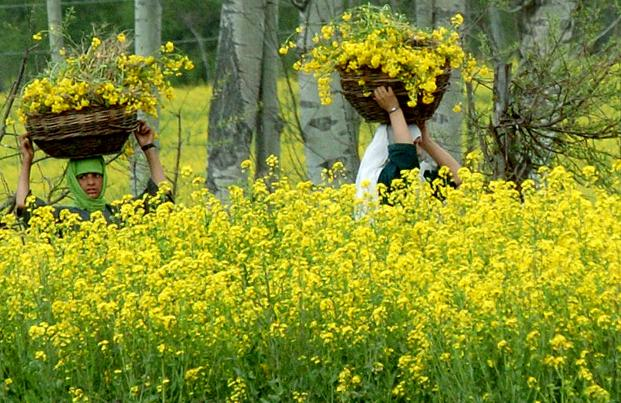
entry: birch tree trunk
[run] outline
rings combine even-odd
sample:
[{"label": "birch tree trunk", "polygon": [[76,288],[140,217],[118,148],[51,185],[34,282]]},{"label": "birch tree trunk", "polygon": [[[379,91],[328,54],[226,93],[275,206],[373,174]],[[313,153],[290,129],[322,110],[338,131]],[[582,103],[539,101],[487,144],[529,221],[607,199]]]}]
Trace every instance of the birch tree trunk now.
[{"label": "birch tree trunk", "polygon": [[261,132],[257,139],[257,147],[262,155],[269,154],[278,155],[278,107],[276,93],[276,65],[265,54],[271,54],[276,57],[273,33],[266,33],[267,27],[276,26],[274,8],[278,4],[273,0],[264,0],[256,2],[250,2],[242,0],[228,0],[223,3],[221,14],[220,31],[217,54],[217,66],[214,82],[214,89],[209,118],[207,188],[222,199],[227,199],[228,186],[241,183],[243,176],[240,163],[250,157],[250,148],[253,136]]},{"label": "birch tree trunk", "polygon": [[522,27],[522,36],[520,49],[523,55],[532,51],[545,53],[550,42],[548,39],[553,33],[560,38],[562,42],[567,42],[571,40],[573,35],[573,27],[572,14],[577,6],[577,0],[541,0],[534,2],[530,0],[523,0],[521,17]]},{"label": "birch tree trunk", "polygon": [[[332,167],[334,163],[338,161],[342,162],[346,170],[346,181],[354,182],[359,164],[359,158],[357,150],[359,125],[360,119],[355,111],[341,94],[341,88],[338,74],[333,74],[332,87],[332,104],[328,106],[321,105],[317,90],[317,83],[312,75],[300,73],[298,77],[300,89],[301,105],[301,121],[307,169],[310,180],[314,183],[321,183],[321,174],[324,169]],[[305,35],[302,42],[297,45],[304,51],[312,46],[312,36],[319,31],[322,25],[339,15],[343,12],[343,0],[310,0],[300,14],[302,24],[305,28]]]},{"label": "birch tree trunk", "polygon": [[[523,0],[523,7],[521,15],[521,40],[519,49],[522,63],[528,63],[528,58],[542,58],[550,52],[552,48],[571,41],[573,36],[573,23],[572,14],[577,6],[577,0],[542,0],[535,2]],[[543,146],[532,158],[535,165],[548,165],[552,158],[552,153],[545,151],[559,133],[548,132],[540,140]],[[547,93],[557,93],[560,88],[544,88]],[[531,174],[530,169],[527,169],[527,176]],[[549,122],[539,122],[544,125]],[[555,118],[550,115],[550,119]]]},{"label": "birch tree trunk", "polygon": [[434,25],[434,18],[435,0],[416,0],[414,4],[414,8],[416,25],[421,28],[432,28]]},{"label": "birch tree trunk", "polygon": [[[161,30],[162,8],[160,0],[135,0],[135,50],[136,54],[145,56],[158,54],[161,43]],[[144,154],[135,140],[132,138],[134,149],[133,155],[130,159],[131,185],[131,191],[134,196],[141,194],[144,190],[150,176],[149,169]],[[139,118],[144,119],[156,132],[159,131],[159,123],[158,119],[150,118],[140,113]]]},{"label": "birch tree trunk", "polygon": [[[462,135],[463,113],[452,112],[455,105],[463,103],[464,99],[461,75],[459,71],[454,70],[451,75],[450,85],[444,95],[438,108],[430,122],[429,127],[433,137],[440,144],[454,157],[460,162],[462,158]],[[458,12],[465,16],[466,0],[417,0],[415,4],[416,18],[417,25],[422,28],[432,28],[450,25],[450,18]]]},{"label": "birch tree trunk", "polygon": [[259,178],[265,176],[269,170],[266,160],[270,155],[280,156],[280,133],[283,126],[280,116],[280,111],[277,84],[279,62],[278,49],[278,0],[266,0],[264,13],[265,23],[261,69],[261,83],[259,99],[259,111],[257,121],[257,134],[255,140],[255,147],[256,163],[255,176]]},{"label": "birch tree trunk", "polygon": [[512,134],[501,128],[501,123],[504,119],[507,113],[509,105],[509,90],[511,66],[508,62],[509,55],[504,52],[508,46],[504,30],[502,12],[494,3],[490,3],[487,8],[487,12],[489,24],[489,38],[491,43],[492,55],[494,66],[494,74],[493,97],[494,102],[490,125],[490,131],[493,143],[488,145],[485,139],[481,139],[483,151],[492,169],[492,174],[494,178],[507,178],[509,168],[507,162],[504,157],[507,153],[500,151],[512,148]]},{"label": "birch tree trunk", "polygon": [[47,0],[47,11],[49,35],[50,51],[52,61],[58,62],[62,59],[60,52],[64,45],[62,27],[62,13],[61,0]]}]

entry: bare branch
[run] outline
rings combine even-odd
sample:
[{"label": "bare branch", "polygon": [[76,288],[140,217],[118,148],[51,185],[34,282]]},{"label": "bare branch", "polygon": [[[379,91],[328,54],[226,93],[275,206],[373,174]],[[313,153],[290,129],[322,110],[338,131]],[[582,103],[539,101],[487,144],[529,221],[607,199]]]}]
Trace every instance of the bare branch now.
[{"label": "bare branch", "polygon": [[596,47],[598,42],[607,36],[621,21],[621,15],[619,15],[616,19],[609,24],[597,37],[593,38],[587,46],[590,52],[593,52]]},{"label": "bare branch", "polygon": [[31,51],[35,49],[39,45],[37,44],[25,50],[22,59],[18,73],[18,75],[12,85],[4,107],[4,111],[0,123],[0,143],[6,132],[6,121],[9,115],[11,110],[19,88],[23,79],[26,65]]},{"label": "bare branch", "polygon": [[[59,196],[58,196],[54,199],[50,199],[49,204],[52,205],[53,205],[59,202],[69,195],[69,191],[67,190],[65,190],[61,192]],[[50,196],[51,198],[51,193]]]},{"label": "bare branch", "polygon": [[177,119],[178,132],[177,139],[176,158],[175,163],[174,177],[172,182],[173,186],[173,198],[175,198],[177,194],[178,188],[178,179],[179,175],[181,154],[182,146],[182,122],[181,111],[180,111],[174,115],[178,118]]}]

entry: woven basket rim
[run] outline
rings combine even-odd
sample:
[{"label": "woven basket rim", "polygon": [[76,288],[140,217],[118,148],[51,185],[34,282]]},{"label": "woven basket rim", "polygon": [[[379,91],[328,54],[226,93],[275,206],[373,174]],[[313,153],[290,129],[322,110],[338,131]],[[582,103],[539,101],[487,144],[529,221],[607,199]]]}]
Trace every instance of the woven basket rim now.
[{"label": "woven basket rim", "polygon": [[127,111],[127,105],[114,105],[110,106],[98,105],[89,105],[79,110],[76,109],[72,109],[60,112],[29,113],[25,114],[27,119],[33,119],[48,118],[51,116],[64,116],[78,114],[86,114],[101,111],[111,111],[124,110],[127,115],[135,114],[135,111]]},{"label": "woven basket rim", "polygon": [[[342,78],[343,73],[349,77],[361,77],[365,75],[370,75],[383,76],[387,78],[392,80],[401,81],[398,77],[389,77],[388,74],[383,71],[381,67],[374,68],[366,65],[360,66],[356,69],[358,71],[352,71],[343,66],[340,65],[336,67],[337,71]],[[447,62],[444,67],[444,72],[438,75],[438,76],[452,73],[452,69],[449,63]]]},{"label": "woven basket rim", "polygon": [[[400,103],[407,122],[411,123],[431,119],[450,83],[451,68],[447,65],[443,72],[436,77],[437,89],[433,92],[434,98],[431,104],[422,104],[422,94],[417,94],[418,105],[412,108],[406,104],[410,97],[401,79],[394,77],[390,77],[380,68],[374,68],[363,66],[355,71],[339,70],[341,82],[341,93],[366,121],[390,123],[389,116],[373,99],[370,93],[366,94],[379,86],[390,86]],[[360,79],[364,79],[365,85],[359,85]]]},{"label": "woven basket rim", "polygon": [[123,132],[131,133],[136,129],[138,124],[136,111],[128,114],[123,106],[109,108],[99,107],[85,108],[81,110],[74,110],[57,113],[42,114],[32,117],[28,117],[25,126],[26,130],[31,138],[36,141],[64,141],[83,139],[106,136]]},{"label": "woven basket rim", "polygon": [[55,138],[49,139],[44,138],[32,139],[38,147],[52,158],[64,159],[81,158],[86,158],[101,155],[110,155],[119,154],[123,151],[123,146],[127,140],[130,134],[117,133],[117,134],[106,136],[106,146],[100,144],[95,147],[91,141],[96,141],[96,136],[87,136],[80,139],[81,146],[79,148],[75,147],[66,147],[68,138]]}]

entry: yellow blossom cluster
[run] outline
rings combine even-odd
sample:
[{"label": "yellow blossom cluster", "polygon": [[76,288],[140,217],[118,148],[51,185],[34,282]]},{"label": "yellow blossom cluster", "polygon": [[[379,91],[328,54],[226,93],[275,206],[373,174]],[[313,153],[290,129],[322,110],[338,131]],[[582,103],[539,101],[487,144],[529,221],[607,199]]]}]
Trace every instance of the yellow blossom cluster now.
[{"label": "yellow blossom cluster", "polygon": [[[119,224],[107,225],[101,216],[81,224],[69,215],[56,224],[48,208],[37,209],[28,229],[20,229],[13,214],[0,218],[0,401],[112,401],[259,401],[267,395],[278,401],[462,401],[465,397],[499,402],[520,399],[531,401],[615,401],[619,395],[619,365],[621,321],[621,195],[589,184],[580,186],[565,169],[559,167],[542,171],[537,181],[525,181],[519,193],[511,182],[486,181],[483,175],[464,168],[459,173],[464,183],[457,189],[447,189],[445,202],[439,202],[414,170],[405,176],[402,187],[394,191],[394,207],[354,199],[355,188],[292,183],[285,178],[250,181],[246,187],[231,187],[229,201],[222,203],[197,183],[186,204],[164,203],[146,215],[140,204],[120,203]],[[598,172],[621,184],[621,171]],[[355,214],[366,202],[366,215]]]},{"label": "yellow blossom cluster", "polygon": [[61,52],[64,57],[60,62],[51,62],[46,71],[23,88],[19,113],[22,123],[30,116],[49,113],[59,113],[93,107],[123,106],[129,112],[140,110],[153,116],[157,115],[158,93],[170,98],[172,94],[171,77],[181,75],[183,70],[193,69],[193,64],[187,57],[175,52],[174,46],[171,41],[161,47],[159,56],[142,56],[129,53],[131,42],[123,32],[106,38],[92,37],[89,44],[70,49],[65,49]]},{"label": "yellow blossom cluster", "polygon": [[[463,23],[463,17],[458,14],[451,19],[452,28],[441,27],[431,31],[418,29],[411,25],[404,16],[392,12],[389,6],[380,7],[369,5],[363,5],[346,12],[338,20],[323,26],[312,38],[313,45],[311,49],[303,53],[298,61],[294,64],[294,68],[308,74],[313,74],[317,80],[320,99],[323,104],[331,104],[331,81],[333,72],[353,72],[361,75],[360,85],[365,86],[364,73],[379,70],[391,78],[397,78],[403,83],[409,95],[409,107],[415,107],[420,96],[423,103],[428,104],[434,101],[434,93],[437,89],[436,78],[450,70],[458,68],[465,64],[473,69],[473,61],[463,50],[460,44],[460,36],[456,29]],[[287,54],[290,49],[296,46],[292,40],[288,40],[280,49],[280,54]],[[305,30],[299,29],[298,35],[306,35]]]}]

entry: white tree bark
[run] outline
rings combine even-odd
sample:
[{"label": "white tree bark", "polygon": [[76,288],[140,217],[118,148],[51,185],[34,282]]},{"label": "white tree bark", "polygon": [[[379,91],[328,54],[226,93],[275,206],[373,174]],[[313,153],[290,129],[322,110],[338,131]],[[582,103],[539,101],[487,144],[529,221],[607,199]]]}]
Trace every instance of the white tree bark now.
[{"label": "white tree bark", "polygon": [[[309,178],[315,183],[321,183],[321,174],[324,169],[332,167],[335,162],[339,161],[343,163],[345,167],[348,181],[354,181],[360,160],[357,151],[359,123],[360,119],[355,111],[341,94],[340,80],[337,74],[333,75],[332,96],[332,104],[328,106],[321,106],[317,90],[317,83],[312,75],[300,73],[298,78],[300,87],[302,136],[304,140],[305,155]],[[309,49],[312,45],[312,36],[319,31],[322,25],[339,15],[343,12],[343,0],[311,0],[301,15],[302,25],[306,26],[304,43],[297,44],[304,49]]]},{"label": "white tree bark", "polygon": [[[523,0],[521,41],[519,49],[524,63],[529,58],[541,56],[550,52],[552,47],[556,47],[561,43],[570,42],[573,36],[573,23],[572,14],[577,6],[577,0],[540,0],[535,2]],[[539,158],[533,157],[535,164],[542,165],[549,165],[553,154],[541,151]],[[543,145],[549,146],[558,134],[553,132],[549,132],[540,140]],[[558,92],[559,88],[546,88],[547,92],[554,93]]]},{"label": "white tree bark", "polygon": [[256,163],[255,176],[259,178],[264,176],[270,171],[265,159],[271,155],[280,156],[280,133],[283,127],[280,117],[280,110],[277,85],[279,62],[278,47],[278,0],[266,0],[264,13],[265,23],[265,28],[263,46],[263,57],[261,67],[261,79],[259,111],[257,133],[255,140],[255,147]]},{"label": "white tree bark", "polygon": [[[455,158],[460,162],[462,158],[462,135],[463,113],[453,112],[454,106],[464,102],[463,87],[460,71],[454,70],[451,75],[450,86],[443,96],[442,101],[430,122],[429,127],[433,137]],[[457,13],[466,14],[466,0],[417,0],[415,4],[417,25],[422,28],[432,28],[450,25],[450,18]]]},{"label": "white tree bark", "polygon": [[[512,137],[506,133],[502,132],[498,129],[502,120],[507,112],[510,100],[509,95],[510,75],[511,67],[507,60],[508,56],[505,51],[509,45],[506,38],[503,23],[502,12],[494,3],[490,3],[487,10],[491,45],[494,62],[494,75],[493,98],[494,102],[493,111],[491,117],[491,126],[494,130],[494,134],[493,138],[496,143],[490,146],[497,150],[509,149],[511,145]],[[502,178],[507,177],[507,162],[504,157],[504,153],[489,151],[486,143],[483,143],[485,147],[485,152],[489,159],[488,163],[491,165],[494,178]]]},{"label": "white tree bark", "polygon": [[239,184],[244,176],[240,166],[241,162],[249,158],[252,139],[259,129],[262,134],[257,140],[257,148],[261,148],[261,154],[278,153],[277,146],[278,140],[271,136],[278,136],[278,109],[276,93],[276,79],[275,64],[264,54],[276,56],[276,49],[270,49],[274,40],[273,33],[266,34],[267,27],[275,25],[269,12],[274,12],[275,1],[265,0],[250,2],[242,0],[228,0],[223,3],[221,14],[220,34],[218,45],[217,67],[214,82],[214,92],[209,117],[207,187],[219,197],[226,200],[229,185]]},{"label": "white tree bark", "polygon": [[52,61],[57,62],[62,59],[60,52],[64,45],[62,26],[62,13],[61,0],[47,0],[47,11],[49,35],[50,51]]},{"label": "white tree bark", "polygon": [[[161,29],[162,11],[161,0],[135,0],[135,54],[146,56],[158,54],[161,43]],[[143,153],[137,143],[133,138],[131,140],[134,146],[134,153],[130,160],[131,184],[131,191],[133,195],[139,195],[145,188],[150,175],[149,169]],[[140,114],[138,118],[145,119],[150,126],[157,132],[159,129],[159,120]]]},{"label": "white tree bark", "polygon": [[414,4],[415,10],[414,8],[416,25],[421,28],[432,28],[434,25],[434,20],[435,0],[416,0]]},{"label": "white tree bark", "polygon": [[[523,0],[522,25],[522,37],[520,49],[525,52],[528,51],[546,52],[550,35],[554,33],[564,42],[570,41],[573,35],[573,28],[572,13],[577,7],[577,0],[541,0],[537,1]],[[553,32],[553,30],[558,30],[558,32]]]}]

